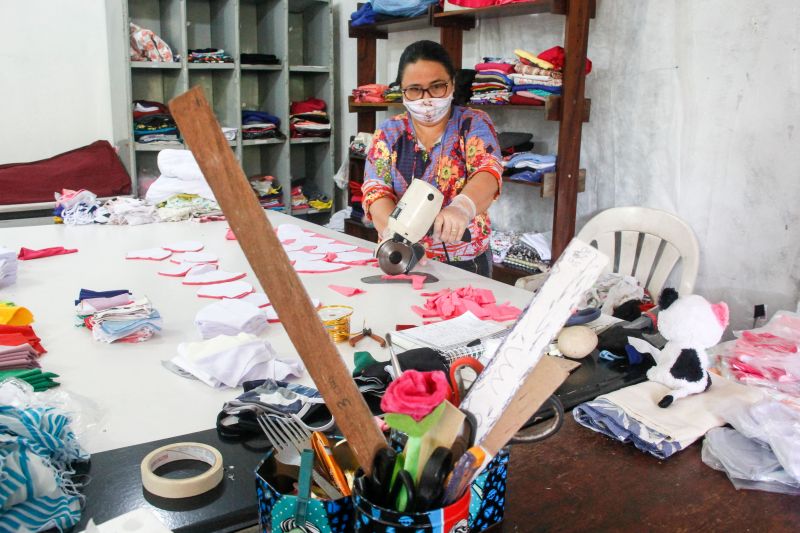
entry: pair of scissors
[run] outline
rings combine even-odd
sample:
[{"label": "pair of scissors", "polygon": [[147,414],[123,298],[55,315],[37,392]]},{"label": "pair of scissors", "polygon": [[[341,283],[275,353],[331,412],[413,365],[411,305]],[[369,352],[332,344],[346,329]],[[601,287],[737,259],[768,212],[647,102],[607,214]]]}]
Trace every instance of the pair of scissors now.
[{"label": "pair of scissors", "polygon": [[373,464],[372,474],[365,480],[364,484],[368,491],[367,497],[374,504],[386,508],[400,507],[399,511],[409,511],[414,508],[415,492],[414,482],[409,472],[403,469],[403,455],[392,448],[387,447],[377,451]]},{"label": "pair of scissors", "polygon": [[431,455],[423,468],[418,486],[416,491],[416,495],[413,512],[423,512],[440,507],[445,491],[446,480],[453,468],[452,453],[450,449],[443,447],[437,447]]},{"label": "pair of scissors", "polygon": [[468,356],[456,359],[450,366],[449,375],[453,393],[453,399],[452,403],[456,406],[459,406],[462,397],[466,391],[462,390],[460,386],[459,373],[464,367],[470,368],[478,374],[483,371],[484,365],[474,358]]}]

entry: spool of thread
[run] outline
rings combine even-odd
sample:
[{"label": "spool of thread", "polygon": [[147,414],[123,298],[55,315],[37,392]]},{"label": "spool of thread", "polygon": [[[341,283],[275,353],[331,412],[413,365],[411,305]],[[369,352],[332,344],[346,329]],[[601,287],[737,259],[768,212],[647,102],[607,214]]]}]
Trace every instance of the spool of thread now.
[{"label": "spool of thread", "polygon": [[326,330],[334,342],[346,342],[350,337],[350,319],[353,312],[353,308],[349,306],[339,305],[323,306],[317,311],[320,317]]}]

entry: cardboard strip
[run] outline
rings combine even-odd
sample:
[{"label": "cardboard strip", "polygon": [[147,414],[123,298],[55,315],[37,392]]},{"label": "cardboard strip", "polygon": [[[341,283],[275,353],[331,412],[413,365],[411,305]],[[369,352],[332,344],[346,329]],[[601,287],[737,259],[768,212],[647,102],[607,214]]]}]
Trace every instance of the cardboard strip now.
[{"label": "cardboard strip", "polygon": [[235,158],[205,97],[201,87],[195,87],[170,101],[169,107],[185,140],[216,197],[251,267],[278,314],[292,342],[340,428],[347,439],[358,462],[368,476],[371,472],[374,457],[378,450],[388,446],[340,355],[325,330],[298,275],[292,266],[271,224],[252,191],[245,175]]},{"label": "cardboard strip", "polygon": [[[510,431],[509,439],[532,413],[516,412],[510,407],[519,403],[516,396],[528,386],[533,387],[529,376],[541,359],[550,342],[564,325],[581,296],[590,289],[609,259],[594,248],[574,238],[553,267],[547,280],[517,321],[492,358],[477,378],[460,407],[475,415],[477,421],[476,444],[483,445],[488,435],[493,435],[493,441],[500,441],[494,433],[495,428],[501,421],[508,430],[497,430],[504,436]],[[551,393],[547,393],[542,400],[546,399]]]}]

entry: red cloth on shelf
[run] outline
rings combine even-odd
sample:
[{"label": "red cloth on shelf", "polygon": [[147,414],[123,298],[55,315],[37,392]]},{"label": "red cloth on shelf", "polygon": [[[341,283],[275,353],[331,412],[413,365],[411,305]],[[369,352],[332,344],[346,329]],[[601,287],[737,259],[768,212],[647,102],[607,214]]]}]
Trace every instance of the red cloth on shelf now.
[{"label": "red cloth on shelf", "polygon": [[122,164],[113,147],[106,141],[97,141],[92,144],[45,159],[31,162],[0,165],[0,205],[53,201],[53,192],[68,189],[78,190],[85,189],[90,190],[101,197],[130,194],[131,190],[130,176]]},{"label": "red cloth on shelf", "polygon": [[59,255],[71,254],[78,252],[78,249],[67,249],[61,246],[54,247],[37,250],[22,247],[18,255],[18,260],[29,260]]},{"label": "red cloth on shelf", "polygon": [[[563,47],[559,46],[555,46],[537,55],[538,58],[553,64],[556,70],[562,70],[564,65],[565,55]],[[592,61],[586,58],[585,73],[588,74],[592,71]]]},{"label": "red cloth on shelf", "polygon": [[542,106],[546,103],[544,101],[518,95],[513,93],[509,100],[508,104],[521,105]]},{"label": "red cloth on shelf", "polygon": [[475,70],[479,72],[489,70],[496,70],[507,74],[515,72],[514,65],[509,63],[496,63],[491,62],[487,63],[479,63],[475,65]]},{"label": "red cloth on shelf", "polygon": [[314,111],[326,111],[326,104],[323,100],[311,97],[306,100],[297,102],[292,102],[290,108],[290,114],[292,115],[311,112]]}]

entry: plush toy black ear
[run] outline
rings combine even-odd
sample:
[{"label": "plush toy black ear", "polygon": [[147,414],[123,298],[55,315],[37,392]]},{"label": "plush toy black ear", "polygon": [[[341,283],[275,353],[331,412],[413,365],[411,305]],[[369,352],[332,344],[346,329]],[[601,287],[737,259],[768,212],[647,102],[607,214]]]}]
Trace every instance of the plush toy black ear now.
[{"label": "plush toy black ear", "polygon": [[678,293],[674,288],[665,288],[662,292],[659,298],[659,307],[661,311],[665,310],[680,297]]}]

